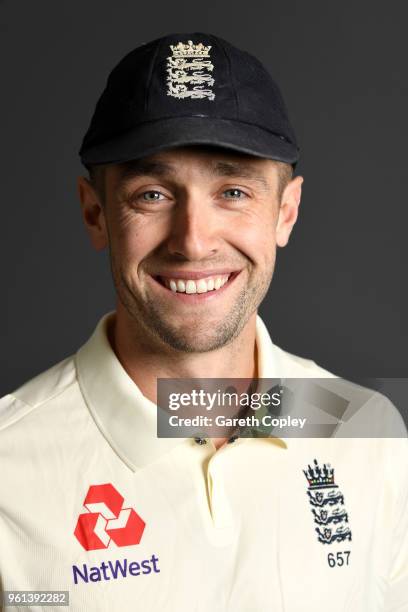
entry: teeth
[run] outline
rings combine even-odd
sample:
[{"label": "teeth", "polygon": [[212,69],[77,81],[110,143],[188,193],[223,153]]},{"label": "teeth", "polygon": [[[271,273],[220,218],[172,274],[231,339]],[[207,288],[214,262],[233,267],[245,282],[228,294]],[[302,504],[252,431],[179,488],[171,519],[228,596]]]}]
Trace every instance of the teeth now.
[{"label": "teeth", "polygon": [[217,277],[213,277],[205,279],[203,278],[196,281],[187,279],[179,280],[181,279],[164,279],[165,286],[174,292],[184,292],[188,294],[203,293],[220,289],[227,282],[230,274]]},{"label": "teeth", "polygon": [[197,292],[197,290],[195,281],[191,280],[188,280],[186,284],[186,287],[185,292],[189,294],[192,294]]},{"label": "teeth", "polygon": [[200,278],[196,284],[197,289],[197,293],[203,293],[207,292],[207,284],[205,280]]}]

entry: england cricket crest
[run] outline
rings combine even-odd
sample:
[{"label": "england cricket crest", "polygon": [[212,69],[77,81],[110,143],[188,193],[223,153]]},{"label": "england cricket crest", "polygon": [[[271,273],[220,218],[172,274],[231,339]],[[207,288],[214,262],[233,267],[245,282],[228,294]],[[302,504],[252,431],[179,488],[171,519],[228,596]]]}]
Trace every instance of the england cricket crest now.
[{"label": "england cricket crest", "polygon": [[176,45],[169,45],[173,55],[167,56],[167,95],[180,99],[188,98],[197,99],[207,98],[214,101],[215,95],[211,89],[214,84],[214,79],[212,75],[214,67],[211,61],[210,54],[211,46],[206,46],[201,43],[195,45],[190,39],[186,45],[180,42]]},{"label": "england cricket crest", "polygon": [[334,469],[328,464],[323,464],[323,468],[320,467],[316,459],[314,459],[314,468],[308,465],[308,469],[303,471],[309,484],[307,492],[315,524],[319,525],[315,529],[320,543],[329,544],[346,540],[352,541],[352,533],[350,529],[348,516],[344,504],[344,497],[338,486],[334,480]]}]

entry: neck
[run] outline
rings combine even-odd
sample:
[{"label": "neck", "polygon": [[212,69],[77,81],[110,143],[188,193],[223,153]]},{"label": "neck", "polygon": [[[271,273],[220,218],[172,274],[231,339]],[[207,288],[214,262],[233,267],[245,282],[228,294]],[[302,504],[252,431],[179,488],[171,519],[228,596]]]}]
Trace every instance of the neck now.
[{"label": "neck", "polygon": [[256,343],[256,311],[250,318],[239,335],[227,345],[216,350],[204,353],[182,353],[169,347],[165,347],[144,337],[141,330],[129,325],[129,321],[119,308],[109,331],[109,337],[113,350],[127,373],[139,388],[145,397],[157,404],[157,378],[255,378],[257,374]]}]

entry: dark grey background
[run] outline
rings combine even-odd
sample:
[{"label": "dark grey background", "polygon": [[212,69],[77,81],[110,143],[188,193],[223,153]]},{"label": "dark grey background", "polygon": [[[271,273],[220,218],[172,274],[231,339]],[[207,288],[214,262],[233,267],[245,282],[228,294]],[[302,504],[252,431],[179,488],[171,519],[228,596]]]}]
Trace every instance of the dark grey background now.
[{"label": "dark grey background", "polygon": [[405,180],[408,93],[407,80],[406,4],[399,2],[329,2],[322,0],[259,3],[255,1],[155,2],[96,0],[61,2],[53,0],[0,0],[2,153],[1,326],[1,395],[75,351],[87,338],[101,315],[115,306],[107,256],[93,252],[82,227],[76,191],[76,176],[82,171],[76,153],[109,70],[133,47],[169,32],[209,31],[258,56],[281,85],[303,153],[299,171],[305,178],[301,215],[288,247],[280,251],[272,287],[260,311],[276,343],[291,352],[310,358],[339,375],[354,380],[364,377],[403,377],[408,375],[405,347],[407,335],[406,236],[408,219]]}]

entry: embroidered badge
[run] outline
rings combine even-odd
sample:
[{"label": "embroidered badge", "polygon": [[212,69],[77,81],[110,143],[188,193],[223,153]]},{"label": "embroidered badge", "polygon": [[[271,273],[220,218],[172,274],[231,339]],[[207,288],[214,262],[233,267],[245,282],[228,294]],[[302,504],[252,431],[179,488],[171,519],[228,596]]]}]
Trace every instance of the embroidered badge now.
[{"label": "embroidered badge", "polygon": [[348,516],[344,504],[344,497],[334,479],[334,469],[328,464],[324,464],[321,469],[316,459],[314,459],[314,468],[308,465],[308,469],[303,471],[309,484],[307,493],[314,518],[314,522],[319,526],[314,529],[317,533],[319,542],[326,544],[347,540],[351,541],[352,537],[352,533],[349,526]]},{"label": "embroidered badge", "polygon": [[169,45],[173,55],[167,57],[167,95],[180,99],[188,98],[199,99],[207,98],[212,101],[216,97],[211,88],[214,84],[214,79],[211,73],[214,68],[210,58],[210,54],[211,46],[206,46],[201,43],[195,45],[190,39],[186,45],[180,42],[176,45]]}]

